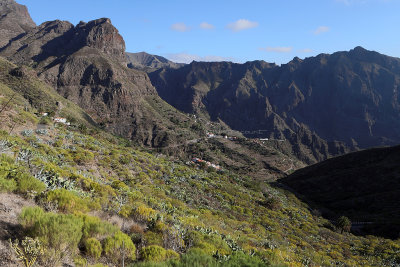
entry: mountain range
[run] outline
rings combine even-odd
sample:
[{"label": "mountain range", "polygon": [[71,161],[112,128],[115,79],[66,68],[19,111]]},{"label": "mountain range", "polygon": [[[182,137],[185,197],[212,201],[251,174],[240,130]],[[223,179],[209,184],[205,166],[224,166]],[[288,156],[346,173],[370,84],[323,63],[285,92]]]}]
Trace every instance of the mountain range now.
[{"label": "mountain range", "polygon": [[[0,264],[19,263],[10,253],[9,237],[22,238],[24,234],[40,237],[48,253],[42,259],[52,259],[57,264],[76,266],[100,263],[113,266],[124,262],[126,256],[132,264],[148,261],[168,261],[165,266],[194,266],[193,262],[204,261],[206,266],[266,266],[278,264],[293,266],[355,266],[359,265],[394,266],[400,265],[399,250],[399,180],[400,140],[400,59],[358,47],[350,50],[301,59],[296,57],[287,64],[278,65],[259,60],[244,63],[208,62],[175,63],[163,57],[146,53],[127,53],[123,37],[107,17],[76,24],[55,19],[36,26],[25,7],[12,0],[0,0],[0,115],[2,120],[0,140]],[[69,248],[63,256],[45,240],[60,233],[63,226],[75,240],[66,246],[67,236],[54,242]],[[55,229],[43,226],[54,221],[63,225]]]},{"label": "mountain range", "polygon": [[212,120],[220,119],[233,129],[244,132],[251,132],[246,136],[281,139],[287,139],[294,147],[293,152],[309,163],[325,159],[331,155],[339,155],[351,150],[362,149],[367,147],[397,144],[400,140],[399,100],[400,60],[358,47],[348,52],[338,52],[331,55],[323,54],[303,60],[296,58],[287,64],[279,66],[261,61],[256,61],[239,64],[228,62],[193,62],[178,69],[161,69],[148,74],[161,97],[175,107],[186,112],[206,115]]},{"label": "mountain range", "polygon": [[[239,146],[216,140],[207,140],[206,135],[207,131],[227,132],[230,128],[224,124],[216,123],[195,118],[191,115],[176,109],[161,99],[146,72],[138,69],[128,68],[134,59],[148,70],[154,70],[161,66],[171,68],[181,66],[161,58],[144,54],[130,54],[125,52],[125,41],[107,17],[86,23],[82,22],[75,26],[66,21],[55,21],[45,22],[38,26],[29,28],[26,32],[10,39],[0,49],[0,55],[16,64],[33,68],[39,78],[51,86],[63,97],[79,105],[98,126],[115,134],[130,139],[139,145],[191,159],[192,155],[200,156],[210,161],[216,161],[220,164],[249,171],[249,162],[251,167],[258,176],[269,177],[271,172],[280,177],[296,160],[286,153],[283,157],[288,158],[283,165],[274,159],[263,156],[251,157],[254,153],[260,154],[280,153],[274,145],[254,148],[252,144],[239,145],[243,153],[236,156],[226,155],[222,158],[215,155],[230,153],[230,146]],[[8,8],[14,17],[22,16],[21,21],[31,21],[29,14],[12,11],[26,8],[12,1],[6,1],[15,8]],[[234,135],[242,136],[239,132],[233,132]],[[303,166],[300,162],[294,166]],[[216,143],[210,147],[209,142]],[[6,23],[3,28],[9,29]],[[158,65],[153,62],[163,62]]]},{"label": "mountain range", "polygon": [[348,52],[338,52],[331,55],[323,54],[302,60],[298,58],[280,66],[262,61],[255,61],[239,64],[228,62],[193,62],[189,64],[176,64],[164,58],[143,53],[126,53],[124,40],[109,19],[99,19],[86,23],[82,22],[75,26],[65,21],[46,22],[35,27],[25,8],[11,1],[5,1],[5,17],[1,26],[3,31],[13,31],[8,27],[17,17],[20,25],[17,36],[9,35],[7,43],[0,50],[0,55],[16,63],[32,66],[43,80],[53,85],[61,95],[76,103],[90,114],[95,121],[117,134],[151,146],[160,147],[170,145],[169,139],[175,140],[180,139],[165,126],[162,117],[157,118],[152,101],[160,102],[159,97],[182,112],[196,115],[214,122],[220,122],[248,137],[265,138],[286,141],[289,145],[286,151],[306,163],[313,163],[351,151],[375,146],[394,145],[400,141],[399,99],[400,60],[358,47]]}]

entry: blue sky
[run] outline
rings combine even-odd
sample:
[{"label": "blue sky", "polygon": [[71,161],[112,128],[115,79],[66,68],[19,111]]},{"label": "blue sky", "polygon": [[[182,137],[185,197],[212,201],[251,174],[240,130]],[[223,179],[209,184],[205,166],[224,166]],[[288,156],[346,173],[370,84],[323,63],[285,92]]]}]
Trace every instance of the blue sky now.
[{"label": "blue sky", "polygon": [[303,58],[323,53],[332,53],[336,51],[349,50],[359,45],[367,49],[393,56],[400,57],[400,0],[236,0],[203,0],[199,1],[179,0],[76,0],[61,1],[49,0],[15,0],[19,3],[26,5],[34,21],[39,24],[45,21],[58,19],[67,20],[75,24],[82,20],[87,21],[102,17],[109,17],[125,39],[128,52],[138,52],[142,51],[163,56],[178,62],[227,60],[237,62],[243,62],[253,60],[263,60],[279,64],[286,63],[296,56]]}]

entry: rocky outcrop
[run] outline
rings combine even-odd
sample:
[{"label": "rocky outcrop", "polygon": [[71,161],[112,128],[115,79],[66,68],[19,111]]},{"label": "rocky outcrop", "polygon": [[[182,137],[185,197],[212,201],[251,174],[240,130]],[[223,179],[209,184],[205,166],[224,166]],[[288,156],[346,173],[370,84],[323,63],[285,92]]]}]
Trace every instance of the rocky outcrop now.
[{"label": "rocky outcrop", "polygon": [[91,48],[115,61],[124,65],[126,60],[125,53],[125,43],[118,31],[111,23],[110,19],[104,18],[85,23],[81,21],[75,28],[69,21],[54,21],[46,22],[31,30],[25,35],[19,37],[1,50],[2,55],[9,58],[18,63],[23,63],[38,64],[45,68],[50,64],[55,64],[54,59],[62,61],[64,57],[72,54],[85,47]]},{"label": "rocky outcrop", "polygon": [[115,27],[111,24],[111,20],[107,18],[103,18],[101,19],[94,20],[87,23],[81,22],[77,25],[75,29],[77,37],[84,45],[98,50],[107,55],[108,55],[118,62],[123,63],[126,61],[125,50],[125,44],[124,40]]},{"label": "rocky outcrop", "polygon": [[118,31],[111,23],[110,19],[103,18],[86,23],[82,22],[75,26],[66,21],[54,21],[46,22],[30,30],[26,34],[19,36],[0,51],[0,55],[18,64],[28,65],[35,68],[40,78],[53,85],[56,90],[64,97],[76,103],[81,107],[100,125],[118,135],[130,138],[147,145],[158,146],[165,140],[165,135],[163,123],[156,119],[151,106],[147,102],[147,98],[158,98],[157,93],[145,72],[130,69],[126,66],[125,43]]},{"label": "rocky outcrop", "polygon": [[0,37],[0,48],[8,44],[12,39],[24,34],[28,31],[35,27],[36,25],[31,18],[26,7],[26,6],[18,4],[13,0],[0,0]]}]

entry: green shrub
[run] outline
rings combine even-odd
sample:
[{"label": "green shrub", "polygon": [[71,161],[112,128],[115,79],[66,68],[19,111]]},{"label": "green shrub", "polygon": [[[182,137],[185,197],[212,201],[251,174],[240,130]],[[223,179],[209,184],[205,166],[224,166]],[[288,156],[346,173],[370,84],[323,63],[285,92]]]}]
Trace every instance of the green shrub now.
[{"label": "green shrub", "polygon": [[195,248],[190,250],[187,254],[182,255],[181,260],[176,266],[179,267],[216,267],[219,265],[218,264],[214,258],[203,251]]},{"label": "green shrub", "polygon": [[45,190],[46,189],[46,185],[45,184],[34,177],[30,175],[26,174],[22,174],[19,178],[18,176],[17,182],[18,186],[17,187],[17,191],[20,193],[35,192],[38,194]]},{"label": "green shrub", "polygon": [[77,211],[84,212],[88,211],[89,210],[88,205],[88,201],[86,201],[77,196],[73,193],[65,189],[57,189],[47,193],[47,201],[51,202],[55,202],[58,204],[58,208],[62,211],[64,212],[68,212],[72,213]]},{"label": "green shrub", "polygon": [[260,258],[255,256],[251,256],[242,252],[238,252],[231,255],[228,261],[223,263],[222,266],[225,267],[260,267],[267,266]]},{"label": "green shrub", "polygon": [[86,259],[80,256],[76,256],[73,261],[74,261],[75,266],[78,267],[86,267],[87,265],[88,264]]},{"label": "green shrub", "polygon": [[11,179],[7,179],[0,177],[0,193],[7,192],[12,192],[17,189],[17,185],[16,181]]},{"label": "green shrub", "polygon": [[49,213],[45,213],[41,208],[35,207],[27,207],[22,210],[19,219],[21,224],[29,235],[33,237],[38,237],[45,248],[45,254],[43,258],[45,262],[53,264],[55,267],[64,258],[68,255],[74,255],[77,250],[77,246],[81,239],[83,222],[79,217],[72,215]]},{"label": "green shrub", "polygon": [[91,152],[78,147],[75,152],[74,150],[73,153],[73,160],[78,164],[84,164],[89,162],[93,160],[94,158],[94,154]]},{"label": "green shrub", "polygon": [[170,249],[166,250],[166,258],[169,259],[179,259],[180,255],[176,252],[173,250]]},{"label": "green shrub", "polygon": [[147,231],[146,233],[145,231],[144,238],[147,245],[155,245],[162,246],[163,244],[163,235],[158,233],[156,233],[152,231]]},{"label": "green shrub", "polygon": [[149,245],[151,246],[144,247],[141,249],[140,254],[141,259],[144,261],[158,262],[165,261],[167,257],[167,253],[165,249],[163,247],[156,245]]},{"label": "green shrub", "polygon": [[342,216],[336,220],[335,225],[341,232],[342,234],[345,230],[345,232],[350,232],[352,222],[351,224],[351,222],[349,218],[345,216]]},{"label": "green shrub", "polygon": [[90,238],[86,240],[85,240],[84,244],[87,255],[95,259],[96,259],[100,258],[102,251],[102,246],[100,242],[100,241],[95,238]]},{"label": "green shrub", "polygon": [[115,226],[103,221],[99,218],[87,215],[80,215],[80,217],[83,221],[83,228],[82,230],[84,239],[91,238],[91,237],[98,238],[107,234],[111,235],[117,232],[118,228]]},{"label": "green shrub", "polygon": [[15,190],[16,190],[17,186],[15,179],[14,179],[18,170],[16,165],[14,164],[14,160],[10,157],[3,154],[1,155],[0,156],[0,192],[11,192]]},{"label": "green shrub", "polygon": [[126,259],[133,260],[135,260],[136,256],[136,248],[131,239],[125,234],[120,231],[119,231],[112,236],[105,239],[104,244],[104,252],[105,254],[109,259],[110,260],[115,263],[119,263],[122,259],[122,255],[125,255]]}]

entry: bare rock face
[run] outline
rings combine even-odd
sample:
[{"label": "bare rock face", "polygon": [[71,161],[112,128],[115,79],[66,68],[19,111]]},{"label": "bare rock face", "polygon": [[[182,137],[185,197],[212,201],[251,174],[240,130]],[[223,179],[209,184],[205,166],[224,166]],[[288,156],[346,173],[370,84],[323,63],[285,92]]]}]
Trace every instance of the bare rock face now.
[{"label": "bare rock face", "polygon": [[122,63],[126,62],[125,51],[125,43],[122,37],[119,33],[117,29],[111,24],[111,20],[107,18],[100,19],[94,20],[87,23],[81,22],[76,26],[75,31],[78,38],[82,38],[82,40],[86,46],[97,49],[106,54],[113,57],[116,60]]},{"label": "bare rock face", "polygon": [[158,141],[162,141],[164,134],[158,127],[151,114],[152,110],[146,102],[146,97],[158,97],[156,91],[146,73],[126,67],[125,43],[118,31],[111,23],[110,19],[104,18],[86,23],[82,22],[75,26],[66,21],[54,21],[46,22],[18,37],[0,50],[0,55],[18,64],[28,65],[34,68],[42,79],[53,85],[56,90],[64,97],[76,103],[81,107],[99,124],[116,134],[134,139],[144,144],[158,146]]},{"label": "bare rock face", "polygon": [[26,7],[22,5],[18,4],[13,0],[0,0],[0,37],[0,48],[8,44],[10,40],[20,35],[25,33],[35,27],[36,25],[31,18]]},{"label": "bare rock face", "polygon": [[124,64],[126,60],[125,53],[125,43],[118,31],[111,23],[110,19],[103,18],[86,23],[80,22],[75,28],[69,21],[54,21],[46,22],[31,30],[26,34],[17,38],[7,46],[1,49],[1,54],[20,64],[25,63],[46,65],[51,64],[54,59],[61,61],[63,57],[70,55],[85,47],[92,48],[117,62]]},{"label": "bare rock face", "polygon": [[322,160],[330,156],[342,154],[348,149],[367,148],[373,146],[392,145],[400,143],[400,59],[386,56],[359,47],[347,52],[338,52],[331,55],[323,54],[303,60],[295,58],[287,64],[279,66],[261,61],[256,61],[239,64],[228,62],[194,62],[177,69],[161,69],[148,74],[153,84],[162,98],[175,107],[189,113],[205,114],[215,120],[222,120],[233,129],[242,131],[250,137],[263,137],[289,140],[293,146],[294,154],[310,163]]}]

